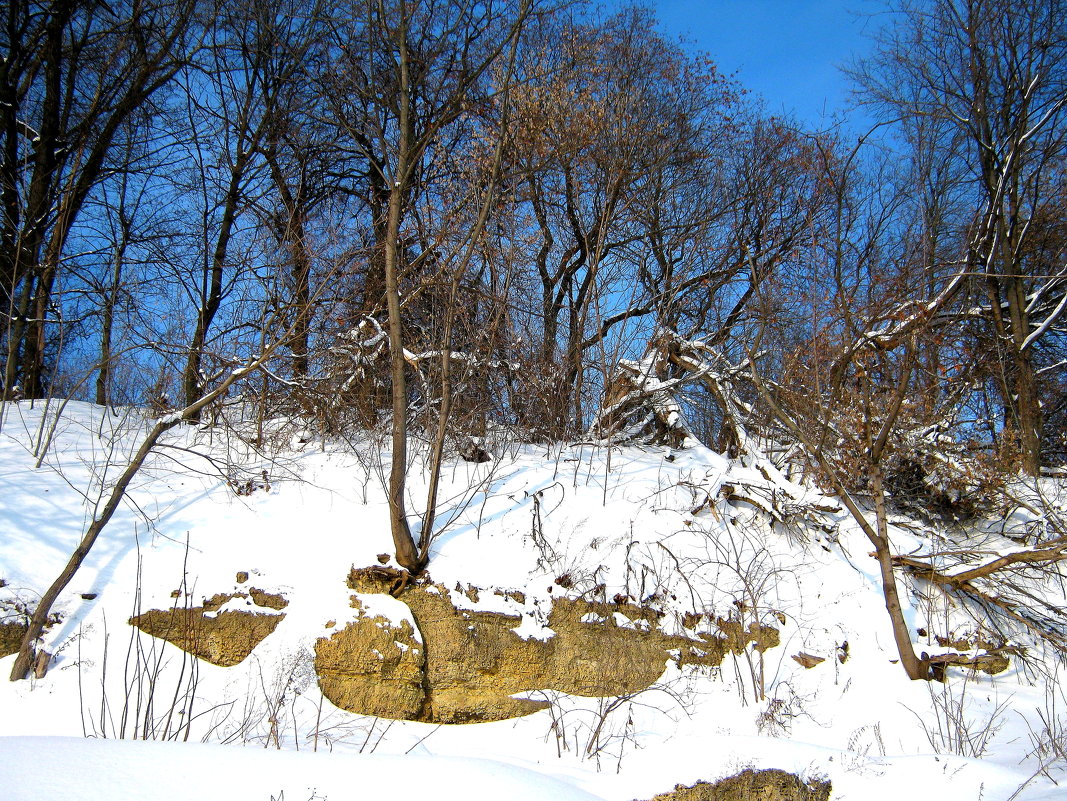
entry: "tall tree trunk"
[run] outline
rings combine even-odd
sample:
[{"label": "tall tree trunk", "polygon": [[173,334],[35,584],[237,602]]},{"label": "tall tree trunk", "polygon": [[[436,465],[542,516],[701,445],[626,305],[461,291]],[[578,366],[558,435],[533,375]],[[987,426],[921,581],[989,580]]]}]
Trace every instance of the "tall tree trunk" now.
[{"label": "tall tree trunk", "polygon": [[392,451],[388,493],[390,523],[397,563],[412,573],[419,573],[425,568],[426,556],[420,554],[414,542],[408,521],[404,496],[407,466],[407,392],[399,284],[400,230],[406,185],[410,178],[412,133],[411,126],[409,69],[407,43],[406,12],[401,11],[396,43],[400,81],[398,102],[399,110],[399,137],[396,166],[389,198],[384,248],[385,293],[388,315],[392,409]]},{"label": "tall tree trunk", "polygon": [[29,273],[23,280],[16,305],[11,314],[13,318],[9,326],[7,341],[7,351],[5,355],[4,386],[3,401],[9,401],[15,399],[17,395],[16,390],[18,383],[22,349],[29,310],[35,282],[33,273]]},{"label": "tall tree trunk", "polygon": [[872,488],[876,509],[876,531],[867,531],[868,536],[875,548],[875,557],[878,562],[884,601],[891,623],[895,643],[902,666],[911,680],[930,679],[929,665],[916,655],[911,639],[911,634],[904,616],[898,592],[888,533],[887,513],[881,466],[877,463],[870,466]]},{"label": "tall tree trunk", "polygon": [[1041,462],[1041,448],[1042,416],[1035,373],[1031,359],[1030,350],[1025,344],[1030,332],[1029,316],[1026,309],[1025,289],[1021,281],[1011,277],[1008,282],[1006,291],[1010,325],[1011,363],[1009,367],[1011,376],[1010,385],[1013,391],[1007,399],[1013,410],[1013,422],[1017,429],[1021,466],[1026,473],[1032,476],[1040,476]]},{"label": "tall tree trunk", "polygon": [[56,275],[55,265],[50,255],[37,283],[37,289],[31,305],[32,313],[25,330],[21,363],[22,385],[24,396],[31,398],[40,398],[45,396],[45,358],[47,346],[47,329],[52,310],[52,292]]},{"label": "tall tree trunk", "polygon": [[[242,151],[232,169],[225,199],[219,234],[212,255],[206,278],[207,287],[202,295],[195,328],[189,347],[183,378],[183,406],[193,406],[205,393],[201,371],[208,333],[222,300],[224,271],[229,245],[237,215],[237,207],[241,192],[240,187],[249,156]],[[199,408],[189,419],[194,421],[199,420]]]},{"label": "tall tree trunk", "polygon": [[117,306],[126,246],[128,241],[125,229],[122,240],[115,246],[113,260],[111,282],[101,313],[101,331],[100,354],[95,390],[95,401],[97,405],[105,406],[109,404],[111,399],[110,389],[112,370],[112,343],[115,308]]}]

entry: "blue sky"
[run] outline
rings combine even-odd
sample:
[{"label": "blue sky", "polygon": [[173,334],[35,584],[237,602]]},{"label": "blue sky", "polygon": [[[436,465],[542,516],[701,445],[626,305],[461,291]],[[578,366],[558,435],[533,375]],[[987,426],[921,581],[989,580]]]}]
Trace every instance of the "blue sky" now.
[{"label": "blue sky", "polygon": [[742,85],[764,97],[769,113],[792,112],[809,125],[819,125],[822,113],[840,110],[848,100],[848,85],[836,66],[849,60],[852,54],[861,54],[870,46],[866,35],[877,29],[884,18],[870,15],[884,9],[882,0],[651,0],[665,34],[690,40],[693,46],[711,56],[725,73],[735,72]]}]

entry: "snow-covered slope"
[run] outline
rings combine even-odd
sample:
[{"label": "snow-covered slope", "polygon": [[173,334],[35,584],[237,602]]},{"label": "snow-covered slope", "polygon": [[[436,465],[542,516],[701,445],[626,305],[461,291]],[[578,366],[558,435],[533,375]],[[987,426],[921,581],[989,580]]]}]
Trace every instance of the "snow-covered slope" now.
[{"label": "snow-covered slope", "polygon": [[[762,464],[747,466],[701,448],[677,452],[582,445],[530,446],[497,438],[489,464],[449,463],[429,573],[443,587],[519,590],[526,599],[518,632],[525,637],[551,637],[543,610],[558,596],[640,603],[660,611],[667,632],[695,631],[718,618],[779,628],[781,645],[728,656],[719,668],[679,668],[667,660],[661,680],[641,693],[602,699],[533,692],[552,706],[528,717],[459,727],[375,719],[339,710],[318,692],[313,665],[315,642],[355,619],[346,574],[393,553],[381,479],[387,468],[374,441],[324,444],[282,424],[266,428],[260,450],[218,430],[183,429],[153,456],[55,609],[61,618],[48,631],[43,647],[55,656],[46,677],[0,686],[0,798],[96,798],[359,799],[423,788],[439,799],[483,797],[641,799],[699,780],[714,780],[749,766],[772,767],[833,781],[835,799],[900,799],[903,794],[992,799],[1064,798],[1054,754],[1035,750],[1044,729],[1067,724],[1052,660],[1026,642],[1045,675],[1016,663],[995,678],[950,668],[948,683],[909,682],[898,663],[870,544],[838,503]],[[6,407],[0,439],[0,592],[6,620],[15,620],[56,577],[145,427],[140,411],[116,414],[73,402],[61,410],[23,403]],[[288,599],[283,620],[243,663],[229,668],[202,663],[126,624],[131,614],[241,590],[238,573],[249,573],[247,584]],[[920,650],[939,652],[935,637],[967,634],[966,618],[927,597],[905,592],[909,625]],[[452,602],[469,609],[517,612],[505,594],[454,592]],[[902,525],[891,532],[896,552],[914,553],[930,544],[923,527]],[[191,743],[86,742],[77,738],[141,737],[146,731]],[[416,511],[423,501],[417,448],[409,496]],[[373,613],[397,619],[404,605],[381,595]],[[803,653],[823,660],[809,668],[791,657]],[[0,660],[5,680],[15,657]]]}]

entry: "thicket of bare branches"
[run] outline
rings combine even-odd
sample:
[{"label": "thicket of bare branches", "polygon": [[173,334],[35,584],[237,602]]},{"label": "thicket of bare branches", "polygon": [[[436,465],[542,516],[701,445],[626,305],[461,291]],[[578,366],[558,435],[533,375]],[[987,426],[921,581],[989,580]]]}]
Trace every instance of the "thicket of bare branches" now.
[{"label": "thicket of bare branches", "polygon": [[[1067,450],[1067,215],[1067,35],[1063,0],[895,0],[871,58],[852,67],[859,98],[881,122],[858,138],[847,124],[821,131],[767,113],[708,58],[667,40],[644,5],[605,14],[562,0],[240,0],[32,1],[4,7],[0,72],[0,348],[3,401],[63,396],[110,404],[147,404],[197,423],[221,388],[238,387],[261,421],[282,416],[328,437],[376,427],[391,436],[389,495],[398,562],[415,573],[425,566],[435,529],[436,475],[449,448],[483,459],[479,438],[498,425],[538,441],[585,437],[683,446],[698,439],[731,455],[789,460],[876,516],[869,532],[890,591],[895,564],[884,526],[887,502],[950,519],[997,511],[1008,478],[1060,468]],[[406,445],[413,435],[430,444],[430,490],[422,509],[406,509]],[[1028,543],[1055,562],[1064,532]],[[233,367],[248,362],[258,370],[233,381]]]}]

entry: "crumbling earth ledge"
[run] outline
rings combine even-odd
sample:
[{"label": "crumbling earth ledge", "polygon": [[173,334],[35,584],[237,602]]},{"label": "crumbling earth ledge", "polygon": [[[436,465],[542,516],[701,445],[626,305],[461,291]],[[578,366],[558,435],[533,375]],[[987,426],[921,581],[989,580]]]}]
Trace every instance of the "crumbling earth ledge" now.
[{"label": "crumbling earth ledge", "polygon": [[[653,685],[662,675],[669,659],[683,665],[718,666],[729,652],[739,653],[752,641],[761,650],[778,645],[777,629],[718,621],[718,634],[698,633],[687,636],[663,633],[658,626],[659,611],[629,603],[611,603],[555,598],[547,622],[554,635],[546,639],[524,638],[515,631],[522,621],[519,615],[456,608],[445,586],[413,582],[398,588],[380,568],[352,570],[348,586],[359,593],[391,593],[408,607],[419,635],[405,621],[398,626],[381,618],[365,616],[316,644],[315,666],[323,694],[338,707],[361,714],[434,723],[467,723],[503,720],[530,714],[546,707],[546,702],[512,696],[540,690],[553,690],[589,697],[607,697],[639,692]],[[361,608],[358,595],[352,605]]]},{"label": "crumbling earth ledge", "polygon": [[650,801],[829,801],[832,787],[829,781],[816,779],[805,781],[795,775],[779,769],[746,769],[740,773],[713,783],[700,781],[691,786],[677,785],[673,791],[657,795]]}]

